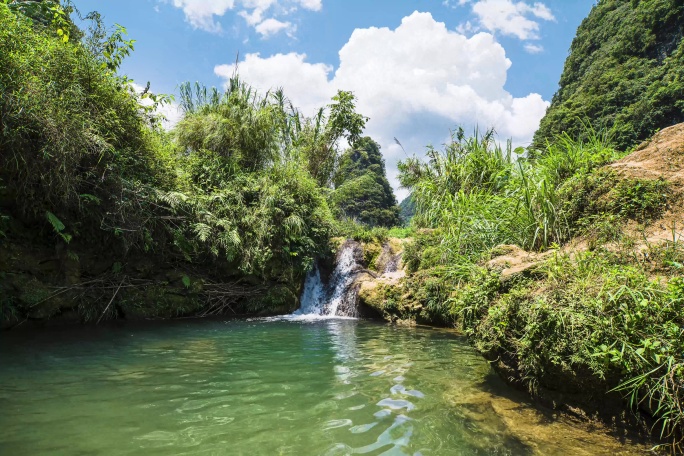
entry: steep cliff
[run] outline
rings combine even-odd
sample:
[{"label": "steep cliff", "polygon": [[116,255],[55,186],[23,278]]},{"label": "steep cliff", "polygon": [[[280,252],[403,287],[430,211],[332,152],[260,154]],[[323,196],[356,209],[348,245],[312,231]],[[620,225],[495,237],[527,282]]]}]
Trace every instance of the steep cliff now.
[{"label": "steep cliff", "polygon": [[684,121],[684,0],[601,0],[596,4],[587,18],[582,22],[572,43],[558,89],[534,139],[534,146],[539,147],[562,132],[567,132],[572,137],[587,134],[587,126],[612,133],[612,141],[618,149],[625,150],[635,146],[658,130]]}]

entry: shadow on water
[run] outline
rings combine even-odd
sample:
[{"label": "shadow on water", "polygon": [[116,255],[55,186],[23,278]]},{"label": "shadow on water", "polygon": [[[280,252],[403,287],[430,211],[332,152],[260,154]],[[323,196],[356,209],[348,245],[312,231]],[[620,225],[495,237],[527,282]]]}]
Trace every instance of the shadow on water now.
[{"label": "shadow on water", "polygon": [[[570,414],[549,408],[532,400],[528,394],[506,384],[502,378],[493,371],[484,377],[479,387],[483,395],[478,399],[490,403],[510,428],[511,432],[517,433],[524,442],[529,442],[543,454],[553,454],[560,441],[565,446],[573,449],[574,454],[635,454],[647,452],[649,447],[648,442],[632,432],[618,426],[606,425],[598,421],[575,418]],[[613,422],[618,422],[620,418],[615,417]]]}]

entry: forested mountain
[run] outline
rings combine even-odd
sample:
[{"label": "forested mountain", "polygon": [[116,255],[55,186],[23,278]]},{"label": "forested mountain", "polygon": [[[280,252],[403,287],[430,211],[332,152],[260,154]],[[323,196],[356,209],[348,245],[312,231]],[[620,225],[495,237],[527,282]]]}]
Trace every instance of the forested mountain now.
[{"label": "forested mountain", "polygon": [[340,160],[339,167],[334,179],[335,189],[333,196],[333,201],[341,217],[352,219],[369,226],[382,226],[391,227],[399,224],[399,209],[391,187],[386,177],[385,164],[378,144],[369,137],[363,137],[343,154]]},{"label": "forested mountain", "polygon": [[684,121],[684,0],[601,0],[594,7],[589,15],[582,23],[572,44],[557,91],[534,139],[534,147],[538,148],[564,131],[572,137],[584,134],[590,124],[595,130],[606,130],[612,133],[612,141],[618,149],[628,149],[649,137],[657,130]]},{"label": "forested mountain", "polygon": [[403,199],[399,205],[400,209],[400,216],[401,222],[404,226],[408,226],[410,224],[411,220],[415,214],[415,201],[412,194]]}]

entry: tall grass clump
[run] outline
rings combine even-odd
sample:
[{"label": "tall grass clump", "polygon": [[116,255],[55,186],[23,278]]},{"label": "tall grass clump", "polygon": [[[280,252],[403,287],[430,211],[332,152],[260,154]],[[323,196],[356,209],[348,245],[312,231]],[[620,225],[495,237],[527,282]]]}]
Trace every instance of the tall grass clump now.
[{"label": "tall grass clump", "polygon": [[504,145],[496,142],[493,130],[466,137],[462,129],[456,132],[442,152],[429,147],[426,161],[413,157],[399,164],[401,184],[410,190],[416,203],[415,227],[442,229],[448,242],[460,253],[476,257],[499,244],[515,244],[530,250],[542,250],[568,239],[571,229],[563,210],[565,195],[563,185],[572,178],[589,172],[612,159],[616,153],[608,147],[606,139],[595,134],[587,141],[574,141],[565,134],[535,158],[526,158],[523,149],[513,149],[510,141]]}]

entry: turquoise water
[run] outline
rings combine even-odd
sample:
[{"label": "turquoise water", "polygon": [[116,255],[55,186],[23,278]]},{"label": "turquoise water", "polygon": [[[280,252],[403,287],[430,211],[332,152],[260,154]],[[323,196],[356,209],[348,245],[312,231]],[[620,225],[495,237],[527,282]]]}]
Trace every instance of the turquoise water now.
[{"label": "turquoise water", "polygon": [[630,450],[600,432],[585,432],[534,408],[501,383],[484,360],[461,339],[448,331],[418,328],[403,328],[353,320],[327,320],[315,322],[259,321],[192,321],[90,329],[78,328],[10,332],[0,335],[0,455],[338,455],[349,454],[417,455],[631,454]]}]

